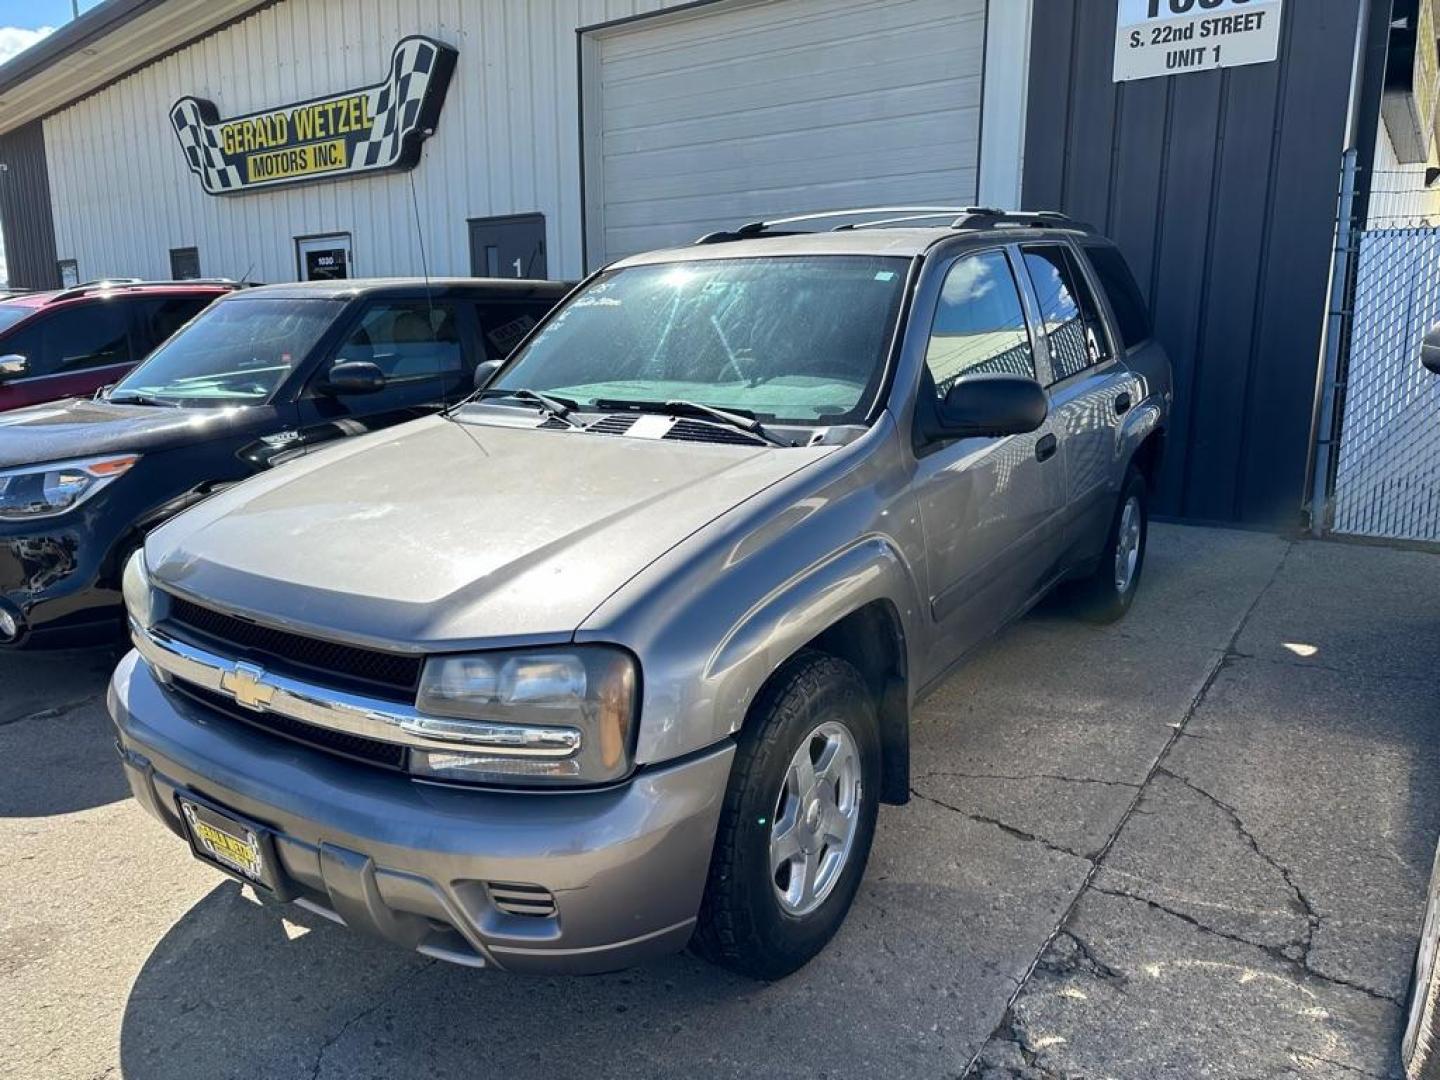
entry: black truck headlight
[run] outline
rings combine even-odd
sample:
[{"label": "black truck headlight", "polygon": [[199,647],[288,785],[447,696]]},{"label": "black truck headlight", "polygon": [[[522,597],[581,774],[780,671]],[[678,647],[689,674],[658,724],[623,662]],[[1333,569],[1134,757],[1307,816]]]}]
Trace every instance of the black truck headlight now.
[{"label": "black truck headlight", "polygon": [[0,470],[0,520],[21,521],[50,517],[64,513],[80,505],[128,471],[139,459],[137,455],[111,455],[42,465]]},{"label": "black truck headlight", "polygon": [[598,784],[619,780],[631,772],[638,682],[635,662],[627,652],[613,648],[589,645],[434,657],[426,662],[416,703],[419,716],[405,727],[413,734],[453,744],[453,749],[411,749],[410,771],[416,776],[463,781],[544,786]]}]

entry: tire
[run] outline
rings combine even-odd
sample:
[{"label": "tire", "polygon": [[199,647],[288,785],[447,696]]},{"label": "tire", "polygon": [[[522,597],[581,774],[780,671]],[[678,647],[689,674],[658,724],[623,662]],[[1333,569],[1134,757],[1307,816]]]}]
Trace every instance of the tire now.
[{"label": "tire", "polygon": [[[874,834],[880,787],[880,751],[876,707],[858,672],[850,664],[817,652],[803,652],[783,668],[759,695],[740,737],[722,812],[692,950],[708,961],[756,979],[775,980],[797,971],[823,949],[842,923],[862,879]],[[797,790],[804,777],[802,749],[816,780],[808,790]],[[781,859],[772,872],[772,856]]]},{"label": "tire", "polygon": [[[1129,610],[1140,584],[1148,539],[1148,488],[1143,474],[1133,466],[1128,469],[1099,564],[1093,574],[1072,586],[1071,593],[1075,606],[1082,617],[1096,623],[1112,623],[1123,617]],[[1121,571],[1122,541],[1127,544],[1126,553],[1134,551],[1127,573]]]},{"label": "tire", "polygon": [[1406,1012],[1407,1022],[1402,1040],[1401,1055],[1407,1080],[1440,1080],[1440,852],[1437,853],[1427,893],[1428,901]]}]

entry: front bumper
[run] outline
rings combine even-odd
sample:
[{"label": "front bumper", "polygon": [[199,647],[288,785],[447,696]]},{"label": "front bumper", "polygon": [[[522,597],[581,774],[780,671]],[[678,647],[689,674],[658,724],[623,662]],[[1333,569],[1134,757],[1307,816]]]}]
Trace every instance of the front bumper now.
[{"label": "front bumper", "polygon": [[[532,973],[588,973],[613,970],[682,948],[691,936],[707,874],[714,837],[734,750],[729,742],[678,764],[643,771],[623,786],[602,791],[565,793],[497,792],[421,783],[265,734],[162,688],[134,651],[118,666],[109,691],[109,709],[118,730],[118,747],[132,791],[149,812],[183,837],[175,794],[190,791],[271,829],[282,898],[295,900],[362,933],[458,963]],[[537,886],[554,896],[554,913],[543,917],[508,913],[496,900],[492,884]]]},{"label": "front bumper", "polygon": [[2,643],[20,645],[65,645],[98,635],[118,636],[123,627],[123,609],[117,580],[107,585],[102,583],[108,546],[94,534],[89,518],[80,518],[79,523],[39,522],[27,528],[11,524],[0,526],[0,601],[20,617],[24,631],[18,641]]}]

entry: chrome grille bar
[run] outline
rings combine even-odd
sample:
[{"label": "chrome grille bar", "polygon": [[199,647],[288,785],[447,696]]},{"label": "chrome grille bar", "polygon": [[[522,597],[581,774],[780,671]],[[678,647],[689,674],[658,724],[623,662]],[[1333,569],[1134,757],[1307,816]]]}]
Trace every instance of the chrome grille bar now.
[{"label": "chrome grille bar", "polygon": [[448,751],[467,749],[496,755],[551,759],[571,757],[581,746],[581,732],[574,728],[498,724],[428,716],[411,707],[314,685],[263,670],[242,661],[234,661],[175,638],[159,627],[143,628],[131,620],[131,637],[140,655],[163,682],[174,678],[235,700],[239,706],[262,713],[268,712],[318,727],[420,749]]}]

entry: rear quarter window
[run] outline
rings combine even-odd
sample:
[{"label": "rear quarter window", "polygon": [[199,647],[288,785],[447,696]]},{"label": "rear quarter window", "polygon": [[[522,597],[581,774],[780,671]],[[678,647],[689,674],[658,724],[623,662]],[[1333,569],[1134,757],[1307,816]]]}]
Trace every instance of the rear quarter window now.
[{"label": "rear quarter window", "polygon": [[1124,347],[1126,351],[1152,338],[1153,330],[1147,306],[1127,263],[1117,248],[1107,245],[1086,245],[1085,250],[1098,280],[1110,303]]}]

